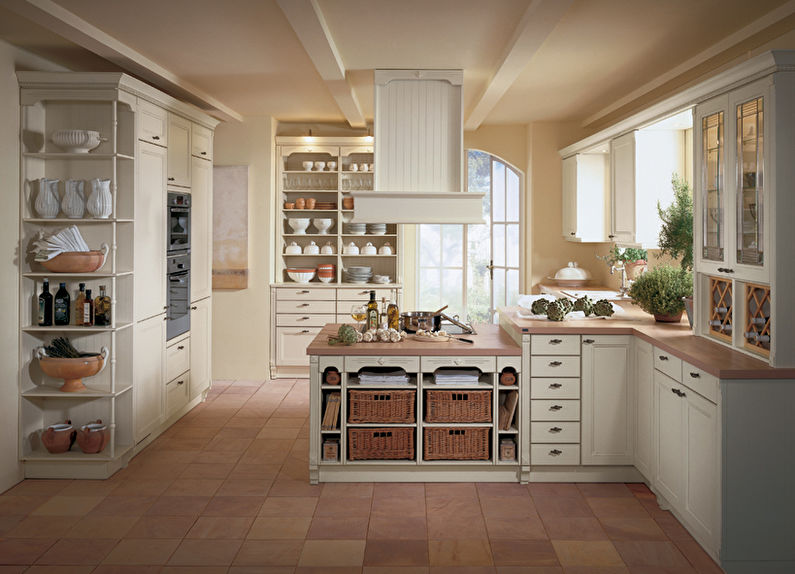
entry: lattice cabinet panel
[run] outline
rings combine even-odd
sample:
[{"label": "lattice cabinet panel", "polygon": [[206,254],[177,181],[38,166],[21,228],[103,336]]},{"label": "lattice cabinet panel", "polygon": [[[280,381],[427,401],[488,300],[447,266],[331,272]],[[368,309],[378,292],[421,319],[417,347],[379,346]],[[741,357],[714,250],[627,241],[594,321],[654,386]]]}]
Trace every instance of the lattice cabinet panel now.
[{"label": "lattice cabinet panel", "polygon": [[771,291],[769,286],[749,283],[745,287],[745,327],[744,331],[745,347],[765,356],[769,356],[771,340]]},{"label": "lattice cabinet panel", "polygon": [[709,334],[731,343],[732,339],[733,295],[732,280],[715,277],[710,277],[710,298],[711,304],[709,316]]}]

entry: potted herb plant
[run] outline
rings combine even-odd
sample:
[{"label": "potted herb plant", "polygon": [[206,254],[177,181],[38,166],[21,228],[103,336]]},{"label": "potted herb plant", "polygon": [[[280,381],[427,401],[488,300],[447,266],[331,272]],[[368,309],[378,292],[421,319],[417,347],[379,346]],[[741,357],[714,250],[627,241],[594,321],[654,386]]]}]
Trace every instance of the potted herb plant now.
[{"label": "potted herb plant", "polygon": [[645,311],[654,315],[656,321],[663,322],[679,322],[685,308],[684,297],[692,296],[693,288],[692,274],[689,270],[668,265],[662,265],[642,274],[633,282],[629,292],[630,297]]},{"label": "potted herb plant", "polygon": [[[688,272],[692,271],[693,265],[693,199],[692,192],[687,182],[677,175],[673,173],[671,182],[674,193],[674,201],[663,210],[658,201],[657,209],[662,222],[658,240],[661,254],[665,254],[674,259],[680,259],[681,268]],[[685,296],[684,304],[687,311],[689,323],[692,328],[693,303],[691,283],[690,293]]]},{"label": "potted herb plant", "polygon": [[621,262],[626,270],[628,279],[634,280],[647,269],[647,250],[639,248],[620,248],[614,244],[606,256],[596,256],[600,259],[604,260],[612,267]]}]

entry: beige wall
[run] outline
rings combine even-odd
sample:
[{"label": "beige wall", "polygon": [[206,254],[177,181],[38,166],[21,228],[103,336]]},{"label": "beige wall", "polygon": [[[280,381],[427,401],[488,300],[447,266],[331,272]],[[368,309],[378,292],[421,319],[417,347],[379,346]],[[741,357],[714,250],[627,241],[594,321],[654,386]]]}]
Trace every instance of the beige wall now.
[{"label": "beige wall", "polygon": [[249,240],[248,246],[249,265],[248,288],[239,290],[213,290],[213,379],[267,379],[270,350],[270,293],[269,288],[273,238],[272,213],[274,136],[276,124],[271,117],[245,118],[242,123],[234,122],[220,124],[215,131],[214,165],[249,165],[248,224]]},{"label": "beige wall", "polygon": [[0,175],[0,192],[3,208],[0,212],[0,290],[5,304],[0,305],[0,338],[6,343],[0,346],[0,492],[5,491],[22,479],[22,466],[18,460],[18,371],[19,367],[18,350],[18,297],[19,196],[19,92],[15,71],[20,70],[62,70],[62,68],[18,49],[0,40]]}]

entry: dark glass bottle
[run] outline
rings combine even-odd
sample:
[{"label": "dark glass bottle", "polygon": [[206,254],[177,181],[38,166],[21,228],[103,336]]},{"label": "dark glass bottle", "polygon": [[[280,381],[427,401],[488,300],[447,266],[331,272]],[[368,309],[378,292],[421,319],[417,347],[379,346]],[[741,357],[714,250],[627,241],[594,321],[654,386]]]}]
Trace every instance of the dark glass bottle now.
[{"label": "dark glass bottle", "polygon": [[47,278],[43,278],[43,284],[42,291],[38,299],[38,326],[51,326],[53,322],[53,299],[52,295],[49,291],[49,282]]},{"label": "dark glass bottle", "polygon": [[88,327],[94,326],[94,303],[91,294],[91,289],[86,289],[86,297],[83,305],[82,318],[82,325]]},{"label": "dark glass bottle", "polygon": [[106,293],[106,288],[104,285],[100,285],[100,294],[94,299],[94,324],[97,326],[110,326],[111,322],[111,303],[110,298]]},{"label": "dark glass bottle", "polygon": [[378,304],[375,298],[375,291],[371,289],[370,294],[370,299],[367,305],[367,309],[366,326],[367,330],[374,329],[378,329],[379,325],[379,313]]},{"label": "dark glass bottle", "polygon": [[70,312],[71,302],[69,294],[66,288],[66,282],[60,282],[58,290],[55,295],[54,302],[54,324],[59,326],[70,325]]},{"label": "dark glass bottle", "polygon": [[77,326],[82,326],[83,306],[85,302],[85,283],[79,283],[79,290],[74,303],[75,313],[74,320],[75,318],[74,324]]}]

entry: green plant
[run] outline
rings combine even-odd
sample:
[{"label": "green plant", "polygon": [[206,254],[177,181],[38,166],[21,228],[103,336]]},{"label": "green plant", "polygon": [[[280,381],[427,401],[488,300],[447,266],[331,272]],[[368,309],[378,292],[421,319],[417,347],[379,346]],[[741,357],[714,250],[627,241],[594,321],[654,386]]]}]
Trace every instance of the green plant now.
[{"label": "green plant", "polygon": [[692,295],[693,289],[692,273],[687,269],[677,268],[667,265],[663,265],[655,268],[639,276],[633,283],[629,292],[630,297],[645,311],[651,314],[662,315],[674,315],[684,310],[683,297]]},{"label": "green plant", "polygon": [[606,256],[597,256],[597,258],[605,261],[612,266],[619,262],[625,262],[646,261],[648,255],[646,249],[636,248],[620,248],[614,244]]},{"label": "green plant", "polygon": [[336,344],[347,345],[351,345],[357,342],[357,336],[356,331],[351,325],[344,324],[339,327],[338,332],[336,337],[329,337],[328,343],[332,345]]},{"label": "green plant", "polygon": [[662,255],[666,254],[675,259],[681,258],[681,267],[687,270],[692,270],[693,264],[693,199],[692,192],[687,182],[674,173],[671,182],[674,193],[674,201],[667,207],[663,209],[658,201],[657,207],[659,216],[663,222],[659,233],[658,244]]}]

